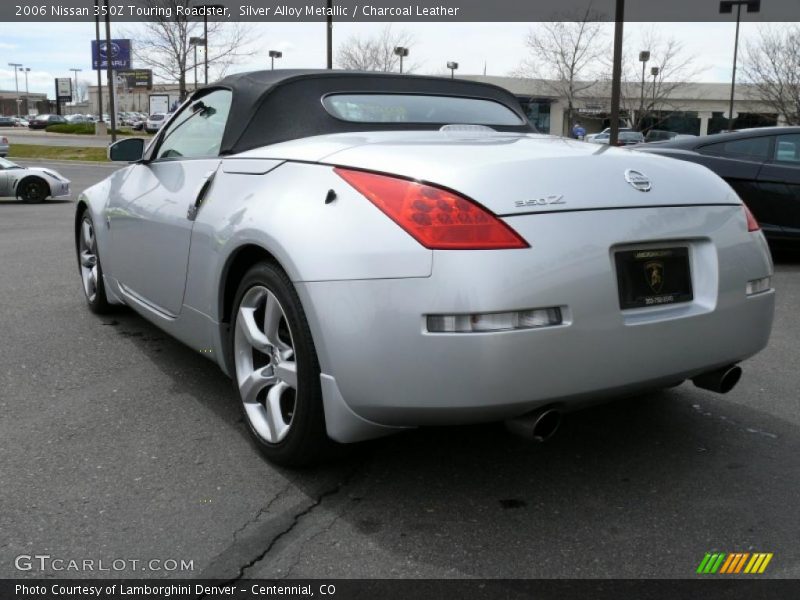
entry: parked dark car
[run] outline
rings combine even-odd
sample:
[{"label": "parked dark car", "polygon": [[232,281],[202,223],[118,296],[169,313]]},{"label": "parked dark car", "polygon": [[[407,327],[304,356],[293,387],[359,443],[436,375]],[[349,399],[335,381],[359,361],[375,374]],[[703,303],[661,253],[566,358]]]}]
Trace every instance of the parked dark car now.
[{"label": "parked dark car", "polygon": [[16,123],[15,124],[15,120],[11,117],[4,116],[0,116],[0,127],[14,127]]},{"label": "parked dark car", "polygon": [[48,125],[62,124],[66,124],[67,122],[65,118],[59,115],[39,115],[29,122],[28,129],[45,129]]},{"label": "parked dark car", "polygon": [[800,240],[800,127],[764,127],[699,137],[658,142],[635,148],[640,151],[655,153],[704,165],[726,180],[748,206],[760,224],[766,236],[772,240],[787,239]]}]

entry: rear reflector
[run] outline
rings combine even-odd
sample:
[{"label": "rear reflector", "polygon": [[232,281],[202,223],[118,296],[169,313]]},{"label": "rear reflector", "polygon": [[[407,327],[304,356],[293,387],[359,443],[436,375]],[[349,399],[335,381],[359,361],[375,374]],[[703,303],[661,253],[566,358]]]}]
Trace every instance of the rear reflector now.
[{"label": "rear reflector", "polygon": [[753,214],[745,204],[742,204],[746,216],[747,228],[748,232],[754,232],[760,230],[760,226]]},{"label": "rear reflector", "polygon": [[539,328],[560,325],[564,322],[560,307],[553,307],[498,313],[487,313],[452,315],[427,315],[427,332],[432,333],[475,333]]},{"label": "rear reflector", "polygon": [[369,200],[421,244],[429,249],[472,250],[528,248],[528,244],[512,229],[493,214],[466,197],[438,187],[395,177],[363,171],[335,168],[335,172]]},{"label": "rear reflector", "polygon": [[771,277],[765,277],[759,279],[748,281],[746,287],[746,294],[748,296],[760,293],[767,291],[771,288]]}]

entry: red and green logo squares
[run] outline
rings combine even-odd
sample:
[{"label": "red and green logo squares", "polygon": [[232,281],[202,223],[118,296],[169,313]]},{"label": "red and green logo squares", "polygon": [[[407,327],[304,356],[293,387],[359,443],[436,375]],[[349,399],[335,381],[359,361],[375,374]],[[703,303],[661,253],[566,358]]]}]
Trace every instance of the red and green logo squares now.
[{"label": "red and green logo squares", "polygon": [[762,574],[773,557],[773,553],[706,553],[703,559],[699,565],[696,572],[699,574],[738,574],[742,573],[747,574]]}]

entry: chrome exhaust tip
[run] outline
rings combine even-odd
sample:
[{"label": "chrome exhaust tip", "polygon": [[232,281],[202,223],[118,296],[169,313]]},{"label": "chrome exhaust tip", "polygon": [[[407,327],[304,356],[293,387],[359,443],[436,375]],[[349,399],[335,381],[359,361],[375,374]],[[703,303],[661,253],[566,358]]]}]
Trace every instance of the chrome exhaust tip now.
[{"label": "chrome exhaust tip", "polygon": [[722,394],[730,392],[738,383],[742,375],[742,368],[736,365],[726,367],[699,375],[692,379],[693,383],[698,387]]},{"label": "chrome exhaust tip", "polygon": [[550,439],[556,432],[560,426],[562,417],[560,411],[551,407],[546,407],[507,421],[505,423],[509,432],[522,437],[530,441],[541,443]]}]

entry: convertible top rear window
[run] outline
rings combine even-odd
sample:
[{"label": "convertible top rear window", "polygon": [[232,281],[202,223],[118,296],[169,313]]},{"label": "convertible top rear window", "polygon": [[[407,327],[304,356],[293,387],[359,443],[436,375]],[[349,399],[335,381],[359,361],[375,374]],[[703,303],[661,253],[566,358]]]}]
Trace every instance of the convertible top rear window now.
[{"label": "convertible top rear window", "polygon": [[285,141],[329,134],[375,131],[405,131],[438,130],[446,124],[480,124],[490,126],[497,131],[527,133],[536,131],[526,118],[517,98],[508,91],[493,85],[467,80],[423,76],[327,70],[268,70],[230,75],[209,87],[198,90],[192,97],[194,101],[212,89],[225,89],[232,92],[232,101],[220,148],[220,155],[229,155]]},{"label": "convertible top rear window", "polygon": [[360,94],[332,94],[323,98],[323,106],[333,116],[350,122],[367,123],[448,123],[517,126],[523,123],[519,116],[507,107],[493,100],[439,95],[358,93]]}]

